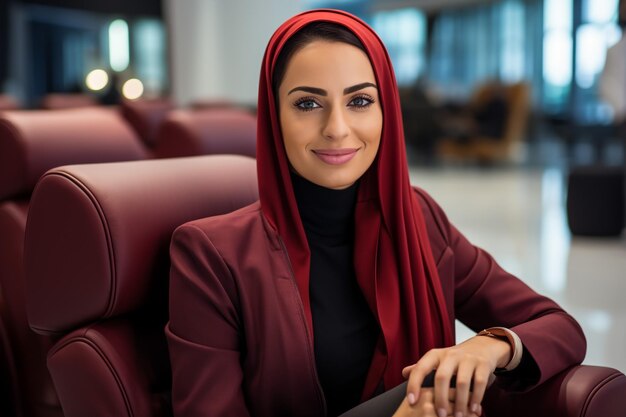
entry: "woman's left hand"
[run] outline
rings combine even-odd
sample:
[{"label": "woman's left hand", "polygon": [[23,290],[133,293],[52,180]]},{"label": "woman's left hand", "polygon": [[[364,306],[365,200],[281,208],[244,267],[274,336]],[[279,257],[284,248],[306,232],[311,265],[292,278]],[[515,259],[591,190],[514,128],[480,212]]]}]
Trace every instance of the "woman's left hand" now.
[{"label": "woman's left hand", "polygon": [[407,398],[409,403],[413,405],[417,402],[423,380],[432,370],[436,370],[434,388],[434,404],[438,415],[447,415],[448,402],[450,397],[450,379],[456,374],[456,390],[454,410],[454,417],[468,416],[469,412],[476,413],[481,403],[491,375],[497,368],[506,366],[512,355],[512,349],[507,342],[497,338],[482,336],[475,336],[460,344],[447,348],[433,349],[428,352],[415,364],[404,368],[402,373],[404,377],[409,379],[407,387]]}]

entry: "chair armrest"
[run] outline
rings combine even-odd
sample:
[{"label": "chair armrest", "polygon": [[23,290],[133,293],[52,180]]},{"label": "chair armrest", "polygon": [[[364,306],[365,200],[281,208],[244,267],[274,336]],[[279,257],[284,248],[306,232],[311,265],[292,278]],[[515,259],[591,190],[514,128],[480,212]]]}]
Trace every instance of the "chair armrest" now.
[{"label": "chair armrest", "polygon": [[626,407],[626,375],[615,369],[596,366],[580,365],[568,369],[555,376],[533,390],[523,393],[513,393],[505,391],[493,385],[488,391],[484,402],[484,406],[487,416],[530,417],[617,417],[622,416]]}]

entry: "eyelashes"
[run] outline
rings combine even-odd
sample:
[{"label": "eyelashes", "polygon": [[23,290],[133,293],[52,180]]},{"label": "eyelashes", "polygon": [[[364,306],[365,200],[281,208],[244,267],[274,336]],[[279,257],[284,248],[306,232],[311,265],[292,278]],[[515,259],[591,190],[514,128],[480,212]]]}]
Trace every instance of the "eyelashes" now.
[{"label": "eyelashes", "polygon": [[[349,104],[350,105],[354,107],[361,108],[366,108],[373,104],[375,102],[374,98],[366,94],[361,94],[354,97]],[[356,104],[357,100],[360,104]]]},{"label": "eyelashes", "polygon": [[299,110],[301,111],[308,112],[321,107],[319,103],[312,97],[302,97],[295,101],[293,105]]},{"label": "eyelashes", "polygon": [[[292,105],[298,110],[304,112],[309,112],[322,107],[317,98],[309,96],[310,97],[302,97],[295,101]],[[356,110],[362,110],[367,108],[375,103],[375,99],[367,94],[360,94],[353,97],[348,104],[348,107],[352,107]]]}]

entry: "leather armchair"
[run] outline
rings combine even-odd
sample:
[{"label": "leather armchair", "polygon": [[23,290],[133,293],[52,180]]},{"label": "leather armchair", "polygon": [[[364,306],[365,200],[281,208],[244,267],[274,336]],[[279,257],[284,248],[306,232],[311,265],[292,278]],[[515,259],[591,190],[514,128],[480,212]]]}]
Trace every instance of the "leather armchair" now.
[{"label": "leather armchair", "polygon": [[74,109],[54,111],[7,111],[0,114],[0,321],[3,328],[0,333],[3,355],[0,355],[0,386],[6,386],[0,407],[0,414],[7,409],[11,409],[9,415],[35,417],[61,416],[61,409],[45,363],[46,354],[52,343],[52,338],[38,336],[30,330],[27,320],[24,295],[23,243],[31,193],[37,181],[48,169],[64,164],[143,159],[147,154],[139,140],[116,112],[106,109]]},{"label": "leather armchair", "polygon": [[47,110],[55,110],[77,108],[100,106],[98,102],[93,96],[82,93],[50,93],[43,97],[40,104],[41,108]]},{"label": "leather armchair", "polygon": [[120,111],[124,117],[137,133],[148,147],[152,148],[155,145],[157,133],[161,124],[164,120],[169,112],[174,109],[174,103],[170,100],[166,98],[157,98],[155,99],[121,100]]},{"label": "leather armchair", "polygon": [[171,416],[170,395],[171,379],[164,327],[167,320],[167,292],[169,277],[169,244],[171,235],[177,226],[193,219],[228,212],[253,202],[258,198],[255,161],[247,157],[230,155],[60,167],[45,174],[34,191],[26,230],[25,251],[27,308],[30,325],[37,333],[62,336],[48,353],[47,363],[66,417],[91,416]]},{"label": "leather armchair", "polygon": [[16,99],[9,95],[5,94],[0,94],[0,111],[7,110],[16,110],[20,108],[20,106]]},{"label": "leather armchair", "polygon": [[623,416],[626,409],[626,375],[614,369],[605,367],[580,365],[573,367],[555,376],[535,389],[524,393],[511,393],[500,390],[497,386],[493,386],[488,390],[484,404],[487,416],[528,417],[618,417]]},{"label": "leather armchair", "polygon": [[212,108],[193,110],[178,110],[171,112],[163,123],[159,131],[154,152],[157,158],[213,154],[236,154],[256,157],[256,117],[245,110],[233,107],[234,108]]}]

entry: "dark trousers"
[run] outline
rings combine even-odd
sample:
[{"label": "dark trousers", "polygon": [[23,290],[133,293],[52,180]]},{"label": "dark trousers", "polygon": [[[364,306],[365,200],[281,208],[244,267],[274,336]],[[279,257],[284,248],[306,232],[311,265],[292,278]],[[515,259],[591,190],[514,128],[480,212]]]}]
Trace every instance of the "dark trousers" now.
[{"label": "dark trousers", "polygon": [[405,382],[349,410],[341,415],[340,417],[389,417],[393,415],[403,400],[406,394],[407,382]]}]

